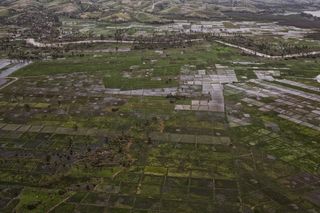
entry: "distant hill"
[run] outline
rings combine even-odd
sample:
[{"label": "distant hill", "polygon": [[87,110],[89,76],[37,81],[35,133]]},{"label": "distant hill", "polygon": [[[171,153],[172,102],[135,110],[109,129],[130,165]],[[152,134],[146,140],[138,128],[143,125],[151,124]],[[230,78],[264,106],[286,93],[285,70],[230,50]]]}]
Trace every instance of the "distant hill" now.
[{"label": "distant hill", "polygon": [[320,0],[0,0],[0,17],[14,15],[24,10],[28,11],[39,10],[44,10],[57,15],[66,15],[78,18],[98,19],[116,22],[138,21],[141,22],[162,22],[175,17],[205,19],[215,17],[223,17],[225,13],[230,11],[243,12],[250,12],[255,13],[261,11],[283,11],[288,10],[293,11],[297,11],[305,9],[316,9],[320,4]]}]

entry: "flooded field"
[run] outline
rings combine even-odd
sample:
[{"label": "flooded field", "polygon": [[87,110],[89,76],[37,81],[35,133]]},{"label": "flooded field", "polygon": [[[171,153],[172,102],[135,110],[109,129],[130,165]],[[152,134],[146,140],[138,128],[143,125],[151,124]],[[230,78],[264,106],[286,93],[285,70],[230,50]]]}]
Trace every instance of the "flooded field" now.
[{"label": "flooded field", "polygon": [[207,0],[172,1],[132,0],[66,1],[62,0],[28,1],[0,0],[0,213],[320,213],[320,39],[320,28],[316,0],[251,1]]},{"label": "flooded field", "polygon": [[309,14],[316,17],[320,17],[320,10],[316,11],[304,11],[304,13]]}]

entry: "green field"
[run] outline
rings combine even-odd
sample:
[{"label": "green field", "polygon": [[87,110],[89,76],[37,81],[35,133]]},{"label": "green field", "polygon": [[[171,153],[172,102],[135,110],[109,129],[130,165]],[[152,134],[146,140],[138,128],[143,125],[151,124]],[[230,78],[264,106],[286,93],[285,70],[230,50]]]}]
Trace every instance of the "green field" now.
[{"label": "green field", "polygon": [[[319,186],[319,131],[281,118],[273,109],[279,108],[299,116],[306,123],[318,125],[311,108],[320,107],[319,102],[303,97],[266,88],[263,90],[276,95],[266,97],[254,95],[255,90],[262,92],[263,86],[250,80],[257,79],[255,71],[280,69],[281,78],[294,80],[299,79],[306,84],[319,86],[313,79],[320,68],[317,59],[268,60],[242,54],[237,50],[214,43],[202,43],[185,48],[166,49],[162,52],[154,50],[134,50],[124,53],[86,53],[81,57],[66,53],[64,58],[35,62],[13,74],[17,81],[0,91],[0,212],[113,212],[202,213],[289,212],[319,212],[317,193]],[[225,111],[175,110],[176,105],[188,105],[195,100],[207,101],[209,95],[201,93],[201,88],[190,86],[190,95],[150,96],[106,93],[106,88],[123,90],[180,87],[184,69],[189,69],[190,75],[200,75],[198,70],[206,70],[218,75],[218,64],[225,66],[228,71],[234,70],[239,82],[228,84],[252,91],[251,95],[224,84],[223,95]],[[261,80],[261,82],[312,94],[317,93],[286,85]],[[267,111],[246,102],[246,98],[264,105],[270,105],[271,110]],[[281,104],[282,100],[295,102],[292,106]]]}]

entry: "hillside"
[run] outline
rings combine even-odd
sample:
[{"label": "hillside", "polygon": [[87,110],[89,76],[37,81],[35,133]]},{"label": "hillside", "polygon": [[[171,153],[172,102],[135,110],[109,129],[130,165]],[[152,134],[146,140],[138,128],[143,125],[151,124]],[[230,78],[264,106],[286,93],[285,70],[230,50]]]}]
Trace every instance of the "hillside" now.
[{"label": "hillside", "polygon": [[15,11],[25,10],[27,8],[43,7],[50,11],[59,14],[65,14],[86,17],[113,18],[121,20],[129,20],[134,19],[136,12],[142,12],[154,15],[174,15],[179,16],[204,18],[220,16],[226,11],[242,11],[257,12],[257,11],[274,9],[279,10],[286,8],[286,10],[297,10],[314,8],[320,5],[320,0],[281,0],[283,1],[275,0],[201,0],[122,0],[69,0],[5,0],[0,2],[0,6],[4,7],[8,10]]}]

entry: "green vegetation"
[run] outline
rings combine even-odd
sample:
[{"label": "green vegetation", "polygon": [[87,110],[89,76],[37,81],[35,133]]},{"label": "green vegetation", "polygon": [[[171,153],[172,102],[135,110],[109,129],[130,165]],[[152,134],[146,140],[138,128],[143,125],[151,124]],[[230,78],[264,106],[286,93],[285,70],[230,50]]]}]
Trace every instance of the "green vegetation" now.
[{"label": "green vegetation", "polygon": [[62,202],[65,198],[69,197],[73,194],[72,193],[61,190],[49,190],[33,188],[25,188],[21,193],[19,197],[19,202],[15,209],[18,212],[46,212],[50,210],[53,206],[58,204],[59,206],[59,202]]},{"label": "green vegetation", "polygon": [[[199,46],[195,46],[185,49],[171,49],[165,50],[163,55],[150,50],[144,51],[132,51],[128,53],[123,53],[103,54],[99,57],[92,57],[92,53],[82,57],[68,57],[62,60],[57,60],[42,62],[36,62],[14,73],[13,76],[29,76],[65,74],[77,72],[96,73],[102,74],[104,77],[105,86],[109,88],[134,89],[147,88],[176,87],[178,84],[176,77],[180,72],[181,67],[186,64],[193,64],[201,69],[207,66],[212,66],[216,63],[223,63],[232,60],[240,60],[239,54],[237,55],[235,50],[214,44],[207,46],[207,43]],[[161,80],[151,80],[155,77],[160,77]],[[129,77],[124,77],[124,74],[129,74]]]},{"label": "green vegetation", "polygon": [[[281,85],[262,80],[248,81],[257,78],[255,70],[278,70],[282,79],[300,79],[305,83],[318,85],[308,79],[315,77],[320,67],[317,59],[270,60],[246,55],[237,50],[212,42],[202,42],[181,48],[170,48],[159,50],[132,50],[128,52],[96,53],[90,51],[107,48],[107,44],[101,45],[90,45],[81,56],[68,51],[62,54],[64,58],[36,61],[13,74],[17,81],[1,90],[0,105],[0,212],[188,212],[254,212],[293,212],[297,209],[301,212],[319,211],[316,193],[319,183],[319,132],[311,127],[318,125],[314,111],[320,105],[316,100],[271,89],[264,85]],[[194,76],[210,77],[214,85],[229,77],[223,72],[235,74],[240,82],[223,84],[223,106],[226,111],[192,109],[192,101],[205,104],[212,100],[216,105],[215,93],[204,93],[205,84],[191,81]],[[186,93],[153,95],[122,93],[111,93],[117,89],[123,92],[136,89],[158,89],[162,91],[170,87],[184,88]],[[290,118],[301,119],[304,123],[297,124],[281,116],[278,109],[293,114]],[[177,110],[176,105],[189,105],[192,110]],[[297,91],[304,92],[300,87],[294,87]],[[293,87],[282,84],[287,90]],[[188,83],[182,84],[184,77]]]},{"label": "green vegetation", "polygon": [[5,8],[0,7],[0,17],[4,17],[9,15],[9,10]]}]

